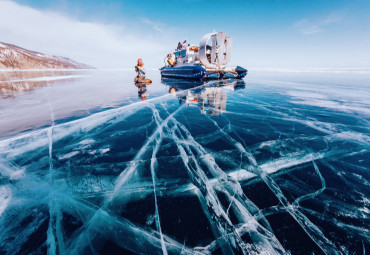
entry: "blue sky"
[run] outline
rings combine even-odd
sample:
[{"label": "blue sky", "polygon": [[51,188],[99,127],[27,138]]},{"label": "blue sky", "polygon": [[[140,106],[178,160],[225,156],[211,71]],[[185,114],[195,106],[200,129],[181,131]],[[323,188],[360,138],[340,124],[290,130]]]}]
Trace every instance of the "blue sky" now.
[{"label": "blue sky", "polygon": [[[127,1],[117,0],[91,1],[85,0],[81,1],[63,0],[59,1],[33,0],[18,0],[12,2],[6,1],[9,10],[16,12],[17,8],[24,10],[25,23],[29,24],[27,31],[31,29],[44,40],[38,42],[38,38],[22,37],[22,29],[8,22],[8,27],[0,24],[0,41],[11,42],[25,47],[29,47],[52,54],[63,54],[80,61],[100,67],[109,68],[130,67],[136,56],[144,57],[149,66],[156,67],[161,66],[165,53],[175,47],[177,42],[185,39],[193,43],[198,43],[203,35],[214,30],[225,32],[233,37],[233,49],[232,64],[239,64],[247,67],[310,68],[355,67],[370,68],[370,1],[364,0],[343,1],[339,0],[313,0],[309,1],[289,0],[203,1],[199,0],[159,1]],[[66,28],[65,36],[56,34],[53,30],[53,22],[60,31]],[[94,59],[93,55],[99,48],[102,53]],[[55,37],[55,44],[52,38],[47,38],[43,32]],[[33,21],[38,19],[40,15],[40,22],[32,25]],[[61,41],[66,40],[64,49]],[[122,46],[131,50],[121,50]],[[26,20],[29,11],[31,17]],[[69,29],[63,23],[65,19]],[[90,39],[84,43],[84,38]]]}]

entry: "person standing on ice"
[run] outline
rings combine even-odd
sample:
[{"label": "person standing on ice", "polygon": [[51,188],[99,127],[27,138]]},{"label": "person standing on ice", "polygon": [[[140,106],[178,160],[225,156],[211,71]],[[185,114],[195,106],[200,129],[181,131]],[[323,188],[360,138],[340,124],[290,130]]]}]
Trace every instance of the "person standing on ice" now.
[{"label": "person standing on ice", "polygon": [[147,82],[145,80],[145,73],[144,64],[141,57],[137,61],[137,65],[135,66],[135,70],[137,73],[137,75],[134,80],[136,84],[137,83],[143,83]]},{"label": "person standing on ice", "polygon": [[178,42],[178,45],[176,50],[181,50],[183,45],[182,46],[181,42]]},{"label": "person standing on ice", "polygon": [[142,60],[142,58],[139,58],[135,67],[135,71],[137,72],[137,75],[134,80],[135,84],[146,84],[148,85],[152,83],[152,80],[150,79],[145,78],[145,73],[144,64]]}]

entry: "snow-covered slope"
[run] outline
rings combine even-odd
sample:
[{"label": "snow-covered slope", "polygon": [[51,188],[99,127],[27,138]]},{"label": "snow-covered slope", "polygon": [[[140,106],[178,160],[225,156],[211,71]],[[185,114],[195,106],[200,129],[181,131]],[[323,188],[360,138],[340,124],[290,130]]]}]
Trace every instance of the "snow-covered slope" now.
[{"label": "snow-covered slope", "polygon": [[10,44],[0,42],[0,69],[92,69],[93,67],[83,64],[79,63],[68,58],[43,54],[38,52],[32,51]]}]

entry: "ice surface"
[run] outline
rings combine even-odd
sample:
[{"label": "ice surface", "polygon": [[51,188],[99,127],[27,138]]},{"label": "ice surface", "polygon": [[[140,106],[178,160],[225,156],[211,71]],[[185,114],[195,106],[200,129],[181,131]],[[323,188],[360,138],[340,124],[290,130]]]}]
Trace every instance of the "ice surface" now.
[{"label": "ice surface", "polygon": [[50,81],[61,80],[68,79],[81,78],[86,76],[80,75],[64,75],[62,76],[46,76],[31,78],[26,79],[16,80],[0,81],[0,83],[10,83],[19,82],[36,81]]},{"label": "ice surface", "polygon": [[[132,79],[133,71],[111,71],[76,73],[73,80],[59,79],[60,73],[54,73],[56,83],[37,86],[26,92],[13,91],[13,97],[3,97],[0,102],[3,120],[10,116],[8,123],[1,123],[0,158],[0,252],[7,254],[32,253],[67,254],[270,254],[363,254],[369,246],[370,193],[369,170],[370,131],[368,109],[369,77],[337,72],[330,74],[301,72],[278,74],[263,72],[252,73],[243,81],[212,81],[204,83],[159,79],[158,71],[152,70],[148,74],[154,83],[145,88],[133,86]],[[17,76],[13,72],[8,78],[15,80]],[[52,80],[48,71],[44,80]],[[23,74],[20,80],[33,78]],[[147,93],[148,97],[142,97],[144,89]]]}]

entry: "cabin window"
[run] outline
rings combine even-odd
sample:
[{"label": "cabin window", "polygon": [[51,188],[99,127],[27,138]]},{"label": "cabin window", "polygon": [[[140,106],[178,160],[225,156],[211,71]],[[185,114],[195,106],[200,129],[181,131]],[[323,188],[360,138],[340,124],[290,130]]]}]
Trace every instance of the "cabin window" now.
[{"label": "cabin window", "polygon": [[185,50],[181,50],[181,51],[174,52],[174,54],[176,58],[181,57],[182,58],[186,56],[186,48]]}]

